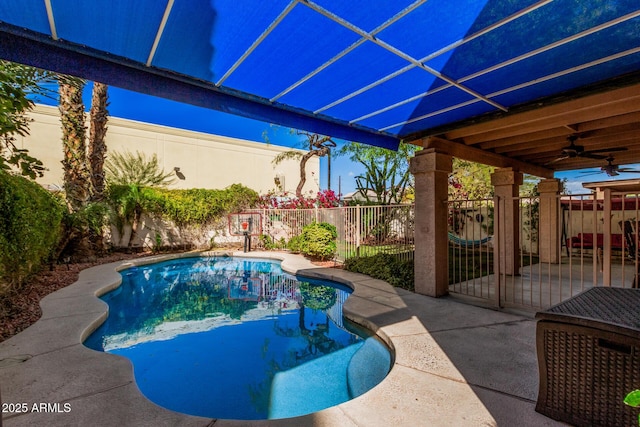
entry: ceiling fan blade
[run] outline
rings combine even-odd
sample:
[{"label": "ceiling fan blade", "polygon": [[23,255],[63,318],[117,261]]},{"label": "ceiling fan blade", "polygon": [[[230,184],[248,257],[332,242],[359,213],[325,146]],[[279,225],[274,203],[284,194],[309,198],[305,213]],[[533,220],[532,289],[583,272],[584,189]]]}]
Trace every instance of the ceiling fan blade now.
[{"label": "ceiling fan blade", "polygon": [[591,152],[584,152],[577,157],[579,157],[595,159],[606,159],[607,157],[608,156],[593,153]]},{"label": "ceiling fan blade", "polygon": [[546,163],[545,162],[545,166],[549,165],[565,160],[569,158],[571,158],[571,156],[565,155],[567,156],[562,156],[550,161]]},{"label": "ceiling fan blade", "polygon": [[581,174],[581,178],[591,176],[598,175],[604,172],[605,171],[600,171],[596,172],[582,172]]},{"label": "ceiling fan blade", "polygon": [[617,172],[628,173],[635,173],[640,174],[640,170],[624,168],[620,169],[621,168],[617,169]]},{"label": "ceiling fan blade", "polygon": [[616,152],[625,151],[628,149],[625,147],[615,147],[613,148],[607,148],[591,150],[584,151],[582,154],[583,156],[586,154],[594,154],[605,153]]}]

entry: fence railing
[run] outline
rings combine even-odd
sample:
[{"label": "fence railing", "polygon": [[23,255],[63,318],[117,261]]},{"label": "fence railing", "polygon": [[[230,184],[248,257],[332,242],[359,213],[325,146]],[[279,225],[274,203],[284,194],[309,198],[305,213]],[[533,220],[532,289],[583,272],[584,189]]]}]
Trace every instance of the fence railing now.
[{"label": "fence railing", "polygon": [[301,209],[262,209],[263,225],[263,239],[268,239],[269,244],[277,248],[285,248],[287,243],[292,237],[300,234],[303,227],[315,221],[329,223],[335,226],[338,234],[337,241],[337,260],[342,261],[355,256],[367,256],[379,253],[389,253],[405,259],[413,257],[414,215],[413,205],[386,205],[382,206],[356,206],[329,208]]},{"label": "fence railing", "polygon": [[[520,197],[511,199],[461,200],[447,202],[449,221],[449,292],[477,299],[492,306],[531,310],[547,308],[594,286],[634,287],[638,271],[639,249],[640,194],[610,193],[605,200],[593,200],[592,194],[552,196],[541,204],[541,197]],[[293,210],[263,209],[263,231],[272,246],[284,248],[290,238],[301,233],[304,226],[314,221],[327,222],[335,226],[338,233],[338,260],[343,261],[351,257],[386,253],[412,260],[414,253],[414,205],[391,205],[387,206],[357,206],[334,208]]]},{"label": "fence railing", "polygon": [[448,209],[449,241],[448,249],[449,265],[449,291],[483,299],[491,299],[493,294],[492,278],[494,257],[493,250],[495,207],[494,199],[485,200],[456,200],[447,202]]},{"label": "fence railing", "polygon": [[[562,195],[543,205],[539,197],[449,202],[450,246],[449,250],[450,272],[450,292],[482,300],[494,306],[531,310],[548,308],[594,286],[634,287],[638,268],[638,219],[640,215],[640,194],[612,193],[609,200],[593,200],[592,194]],[[485,230],[493,230],[493,235],[482,239]],[[510,211],[517,216],[509,220]],[[508,250],[515,244],[517,251]],[[485,211],[490,215],[490,219],[485,218]],[[515,220],[516,228],[510,228]],[[517,241],[512,237],[517,234]]]}]

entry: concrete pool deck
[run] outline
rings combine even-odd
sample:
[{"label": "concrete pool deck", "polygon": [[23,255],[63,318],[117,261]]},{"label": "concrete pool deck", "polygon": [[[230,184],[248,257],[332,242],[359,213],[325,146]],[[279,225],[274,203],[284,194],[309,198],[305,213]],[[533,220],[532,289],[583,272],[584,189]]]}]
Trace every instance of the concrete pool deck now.
[{"label": "concrete pool deck", "polygon": [[83,346],[82,342],[107,316],[107,305],[95,297],[118,286],[120,281],[117,269],[177,257],[165,255],[101,265],[82,271],[77,282],[48,296],[41,301],[43,315],[39,321],[24,331],[0,344],[0,394],[3,405],[3,426],[289,426],[507,426],[546,426],[563,425],[534,411],[538,388],[538,373],[535,346],[535,322],[532,318],[467,305],[449,298],[434,299],[390,286],[386,282],[343,270],[316,267],[301,256],[269,252],[252,252],[249,256],[282,260],[283,269],[293,274],[336,281],[354,287],[354,292],[344,305],[344,316],[374,331],[393,348],[395,355],[394,365],[384,381],[358,398],[319,412],[296,418],[260,421],[215,420],[176,413],[156,405],[145,398],[137,389],[130,361],[119,356],[93,351]]}]

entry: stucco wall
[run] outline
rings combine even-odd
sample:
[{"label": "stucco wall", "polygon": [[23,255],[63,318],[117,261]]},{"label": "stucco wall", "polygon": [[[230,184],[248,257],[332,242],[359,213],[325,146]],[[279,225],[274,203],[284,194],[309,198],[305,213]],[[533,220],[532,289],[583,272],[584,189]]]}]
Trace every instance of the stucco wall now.
[{"label": "stucco wall", "polygon": [[[288,160],[276,166],[270,162],[279,153],[290,149],[285,147],[184,130],[110,117],[106,141],[108,149],[107,154],[127,150],[144,152],[148,157],[156,153],[160,164],[167,172],[179,168],[184,179],[177,179],[171,188],[198,188],[221,189],[235,183],[240,183],[261,193],[275,189],[274,177],[279,174],[285,177],[285,190],[294,192],[299,180],[299,161]],[[30,136],[17,138],[18,146],[28,149],[31,155],[43,161],[48,170],[38,182],[44,185],[56,185],[62,188],[62,150],[60,122],[58,108],[38,105],[30,115],[33,121],[30,125]],[[310,192],[315,196],[319,188],[319,158],[313,157],[306,165],[307,179],[304,189],[306,193]]]}]

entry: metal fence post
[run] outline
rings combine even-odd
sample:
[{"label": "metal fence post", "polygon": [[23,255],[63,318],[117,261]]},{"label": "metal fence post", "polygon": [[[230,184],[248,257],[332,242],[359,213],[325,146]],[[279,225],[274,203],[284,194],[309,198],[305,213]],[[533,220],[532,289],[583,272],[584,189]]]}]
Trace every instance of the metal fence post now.
[{"label": "metal fence post", "polygon": [[359,257],[360,255],[361,232],[361,207],[360,205],[356,205],[356,256]]}]

